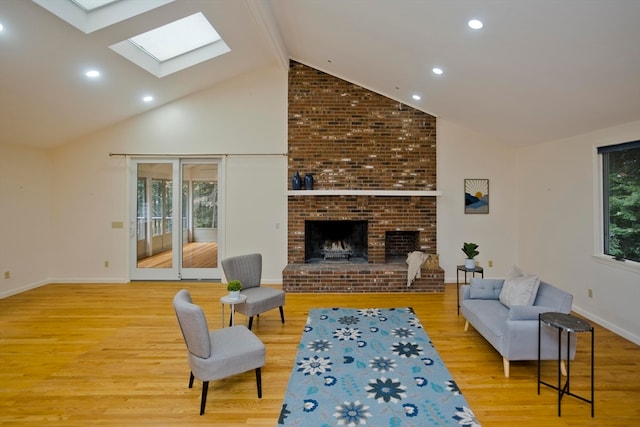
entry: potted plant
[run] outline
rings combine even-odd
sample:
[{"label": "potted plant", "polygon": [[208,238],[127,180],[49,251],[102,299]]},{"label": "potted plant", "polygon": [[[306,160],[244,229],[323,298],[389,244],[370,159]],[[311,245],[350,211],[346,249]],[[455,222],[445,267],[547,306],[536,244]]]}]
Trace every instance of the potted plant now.
[{"label": "potted plant", "polygon": [[240,281],[238,280],[230,280],[227,285],[227,289],[229,292],[229,297],[233,299],[238,299],[239,297],[240,290],[242,289],[242,285]]},{"label": "potted plant", "polygon": [[474,259],[479,253],[477,250],[478,246],[477,244],[464,242],[463,245],[462,250],[468,258],[465,261],[465,268],[469,270],[475,269],[475,263]]}]

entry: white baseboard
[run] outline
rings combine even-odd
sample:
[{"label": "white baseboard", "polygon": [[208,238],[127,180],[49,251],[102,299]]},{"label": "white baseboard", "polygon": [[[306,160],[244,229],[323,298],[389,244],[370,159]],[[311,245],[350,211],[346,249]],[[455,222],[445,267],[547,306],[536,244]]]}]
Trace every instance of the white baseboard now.
[{"label": "white baseboard", "polygon": [[33,289],[43,286],[51,282],[47,281],[41,281],[25,285],[18,288],[11,289],[7,291],[0,292],[0,299],[1,299],[22,293],[27,291]]},{"label": "white baseboard", "polygon": [[590,320],[624,338],[629,340],[635,344],[640,345],[640,336],[636,335],[609,322],[590,312],[579,307],[574,305],[572,308],[572,310]]},{"label": "white baseboard", "polygon": [[131,282],[128,278],[97,278],[93,277],[91,278],[54,278],[50,279],[48,283],[55,284],[63,284],[67,283],[71,284],[80,283],[94,283],[99,284],[103,283],[122,284],[126,284]]}]

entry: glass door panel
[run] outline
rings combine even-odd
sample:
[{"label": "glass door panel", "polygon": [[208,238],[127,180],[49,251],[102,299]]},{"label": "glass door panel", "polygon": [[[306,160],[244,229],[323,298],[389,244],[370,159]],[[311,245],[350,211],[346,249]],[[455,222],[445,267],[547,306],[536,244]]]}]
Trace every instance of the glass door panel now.
[{"label": "glass door panel", "polygon": [[182,204],[181,208],[182,230],[181,274],[183,278],[201,279],[206,278],[221,278],[218,262],[219,243],[219,218],[218,214],[219,200],[219,166],[216,160],[206,161],[189,161],[185,160],[182,164]]},{"label": "glass door panel", "polygon": [[179,278],[179,270],[174,249],[179,234],[174,233],[173,213],[178,211],[174,186],[175,176],[178,166],[176,161],[162,161],[148,162],[135,160],[132,169],[132,180],[135,184],[135,191],[131,191],[135,202],[131,204],[135,211],[133,215],[135,219],[132,224],[134,231],[132,235],[132,265],[131,278],[145,280],[174,280]]}]

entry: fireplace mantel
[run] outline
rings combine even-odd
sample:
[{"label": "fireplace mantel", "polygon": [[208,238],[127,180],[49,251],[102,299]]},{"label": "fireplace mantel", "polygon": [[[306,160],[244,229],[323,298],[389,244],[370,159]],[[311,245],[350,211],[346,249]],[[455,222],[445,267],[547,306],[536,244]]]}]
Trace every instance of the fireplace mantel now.
[{"label": "fireplace mantel", "polygon": [[287,196],[340,196],[344,195],[365,196],[404,196],[433,197],[442,195],[442,191],[400,190],[360,190],[338,189],[333,189],[329,190],[287,190]]}]

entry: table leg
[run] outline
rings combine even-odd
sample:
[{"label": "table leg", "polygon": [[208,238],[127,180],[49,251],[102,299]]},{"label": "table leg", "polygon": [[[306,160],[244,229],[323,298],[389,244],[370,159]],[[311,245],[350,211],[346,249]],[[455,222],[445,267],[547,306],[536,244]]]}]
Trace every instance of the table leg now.
[{"label": "table leg", "polygon": [[558,417],[561,417],[561,403],[562,395],[561,372],[561,330],[562,329],[558,328],[558,364],[557,368],[558,372]]},{"label": "table leg", "polygon": [[571,333],[567,331],[567,372],[566,389],[566,393],[571,395],[570,390],[570,339]]},{"label": "table leg", "polygon": [[594,329],[592,326],[591,331],[591,416],[593,419],[594,415],[594,380]]},{"label": "table leg", "polygon": [[456,278],[457,302],[457,313],[459,316],[460,312],[460,308],[459,293],[459,272],[460,272],[457,268],[456,273]]},{"label": "table leg", "polygon": [[537,392],[539,396],[540,394],[540,390],[541,368],[541,348],[540,350],[541,342],[541,323],[540,316],[539,314],[538,325],[538,352],[537,369],[538,381],[537,388]]}]

